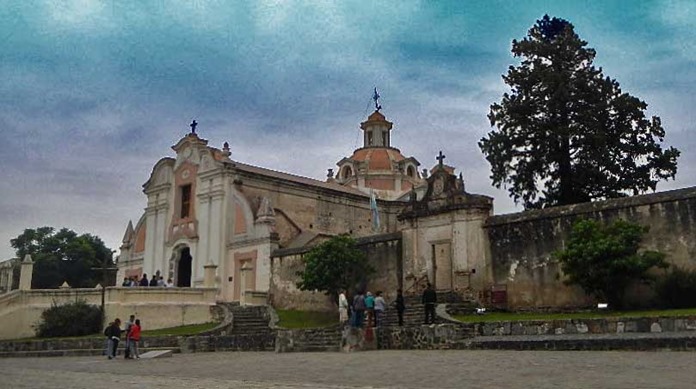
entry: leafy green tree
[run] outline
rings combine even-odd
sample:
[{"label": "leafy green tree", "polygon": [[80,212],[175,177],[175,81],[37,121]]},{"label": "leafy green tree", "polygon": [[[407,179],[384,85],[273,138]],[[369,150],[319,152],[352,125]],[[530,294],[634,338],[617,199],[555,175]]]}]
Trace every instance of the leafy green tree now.
[{"label": "leafy green tree", "polygon": [[89,234],[78,235],[75,231],[64,228],[57,231],[51,227],[42,227],[35,229],[27,229],[17,237],[11,240],[11,245],[15,250],[18,258],[23,259],[27,254],[31,255],[34,262],[34,268],[32,282],[32,289],[57,288],[66,280],[71,287],[93,287],[98,283],[102,283],[102,272],[93,268],[102,267],[105,260],[107,266],[113,266],[112,255],[112,250],[107,247],[99,237]]},{"label": "leafy green tree", "polygon": [[625,291],[632,282],[642,279],[652,279],[647,271],[655,267],[666,268],[670,265],[664,260],[665,254],[654,251],[639,251],[639,245],[642,237],[650,228],[645,227],[622,220],[618,220],[608,225],[603,225],[594,220],[580,220],[574,224],[571,234],[565,249],[555,253],[555,257],[560,261],[563,271],[567,277],[565,283],[579,285],[586,293],[609,303],[611,307],[621,308]]},{"label": "leafy green tree", "polygon": [[336,302],[341,289],[351,290],[365,281],[367,277],[374,272],[374,268],[370,265],[364,252],[358,248],[354,239],[346,235],[339,235],[332,238],[315,246],[303,257],[304,269],[296,274],[301,278],[297,285],[301,290],[320,290],[333,297]]},{"label": "leafy green tree", "polygon": [[479,146],[491,165],[491,180],[496,187],[506,187],[514,201],[529,209],[639,194],[656,188],[657,181],[675,177],[679,151],[673,147],[663,150],[661,146],[665,133],[659,117],[646,118],[647,103],[622,91],[617,81],[603,75],[601,69],[594,66],[595,51],[575,33],[573,24],[565,20],[546,15],[530,29],[525,39],[512,41],[512,54],[521,58],[520,66],[511,66],[503,79],[512,91],[504,94],[501,102],[492,104],[488,117],[495,128],[479,141]]}]

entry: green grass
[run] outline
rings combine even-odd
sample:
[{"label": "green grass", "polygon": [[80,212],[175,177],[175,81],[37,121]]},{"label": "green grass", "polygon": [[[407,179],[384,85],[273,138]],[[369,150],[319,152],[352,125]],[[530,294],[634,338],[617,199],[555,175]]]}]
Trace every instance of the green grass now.
[{"label": "green grass", "polygon": [[220,324],[218,323],[209,322],[209,323],[198,324],[181,326],[152,330],[142,331],[142,336],[164,336],[168,335],[179,336],[195,335],[201,332],[205,331],[210,330]]},{"label": "green grass", "polygon": [[278,326],[289,329],[316,328],[338,324],[338,314],[330,312],[296,311],[298,310],[276,310],[280,320]]},{"label": "green grass", "polygon": [[518,321],[541,320],[547,321],[552,320],[577,319],[587,319],[616,317],[620,318],[635,317],[665,317],[688,316],[696,316],[696,308],[691,308],[687,309],[663,310],[637,311],[598,311],[567,313],[517,313],[495,312],[487,313],[483,315],[454,315],[453,317],[458,320],[464,322],[481,322],[504,321]]}]

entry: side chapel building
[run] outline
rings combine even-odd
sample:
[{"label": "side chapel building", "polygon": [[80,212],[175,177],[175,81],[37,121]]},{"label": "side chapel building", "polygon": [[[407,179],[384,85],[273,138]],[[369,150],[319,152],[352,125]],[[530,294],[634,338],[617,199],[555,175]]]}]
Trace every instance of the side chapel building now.
[{"label": "side chapel building", "polygon": [[[290,254],[300,254],[315,244],[332,236],[346,233],[365,241],[383,242],[392,246],[390,264],[377,266],[380,285],[370,285],[393,293],[397,287],[405,289],[420,280],[427,280],[440,289],[481,288],[490,283],[492,275],[488,259],[488,244],[483,224],[492,213],[492,197],[466,193],[462,176],[454,176],[454,168],[444,164],[442,152],[432,170],[419,172],[420,161],[404,156],[391,142],[392,124],[378,109],[359,125],[363,132],[363,147],[337,162],[336,175],[330,168],[326,182],[246,164],[235,160],[227,142],[221,149],[213,147],[196,133],[194,120],[192,131],[172,146],[175,156],[162,158],[155,164],[143,190],[148,199],[144,214],[135,225],[129,222],[120,249],[118,278],[158,274],[170,279],[179,287],[204,287],[206,269],[214,271],[214,282],[220,301],[251,303],[270,303],[299,307],[303,298],[311,298],[310,293],[298,291],[294,286],[297,260],[286,260]],[[370,206],[372,193],[377,199],[380,224],[376,230]],[[369,256],[371,262],[387,261],[378,254]]]}]

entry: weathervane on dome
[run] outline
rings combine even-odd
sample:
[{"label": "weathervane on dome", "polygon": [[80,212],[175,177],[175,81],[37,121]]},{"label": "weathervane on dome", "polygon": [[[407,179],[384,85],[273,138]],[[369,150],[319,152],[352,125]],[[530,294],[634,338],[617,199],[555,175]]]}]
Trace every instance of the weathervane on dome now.
[{"label": "weathervane on dome", "polygon": [[378,113],[382,108],[378,101],[380,98],[380,96],[377,91],[376,86],[374,89],[373,99],[375,104],[375,108]]}]

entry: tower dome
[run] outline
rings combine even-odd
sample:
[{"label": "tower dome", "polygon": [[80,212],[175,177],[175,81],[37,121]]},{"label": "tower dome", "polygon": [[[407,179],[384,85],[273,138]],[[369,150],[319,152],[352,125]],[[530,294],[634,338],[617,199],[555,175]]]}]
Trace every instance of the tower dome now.
[{"label": "tower dome", "polygon": [[402,196],[422,181],[418,171],[419,162],[413,157],[405,157],[398,149],[391,146],[391,131],[394,123],[388,121],[382,113],[376,110],[359,126],[363,132],[363,147],[356,149],[350,157],[344,158],[338,162],[338,172],[336,180],[340,184],[355,187],[366,193],[374,190],[379,198],[393,200]]}]

